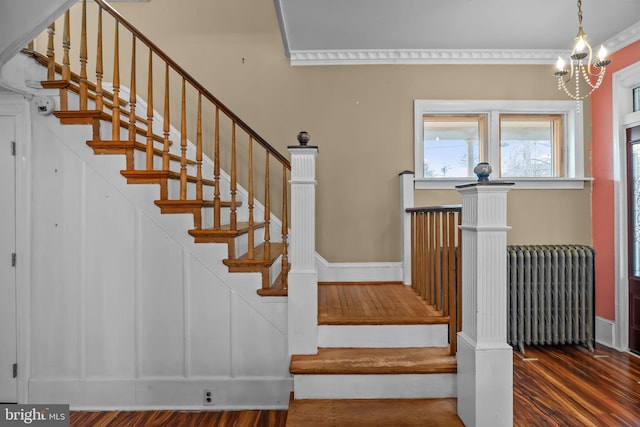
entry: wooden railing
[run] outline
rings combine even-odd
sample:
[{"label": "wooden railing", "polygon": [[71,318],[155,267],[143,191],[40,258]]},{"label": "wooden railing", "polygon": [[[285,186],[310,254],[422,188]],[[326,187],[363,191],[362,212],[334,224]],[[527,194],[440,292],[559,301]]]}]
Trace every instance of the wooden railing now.
[{"label": "wooden railing", "polygon": [[[83,117],[86,124],[96,119],[110,121],[112,125],[111,141],[100,141],[101,149],[120,146],[127,154],[127,170],[153,182],[152,176],[166,177],[179,181],[179,189],[170,200],[167,189],[161,189],[161,198],[191,206],[213,208],[211,235],[218,231],[237,236],[241,231],[248,233],[248,260],[268,259],[276,249],[282,256],[282,288],[286,290],[288,224],[287,179],[291,163],[105,1],[95,0],[89,4],[84,0],[81,5],[71,9],[49,27],[26,51],[47,67],[47,81],[43,82],[44,87],[60,89],[60,117],[70,116]],[[270,225],[274,199],[280,199],[281,244],[271,244]],[[238,193],[240,185],[246,189],[247,210],[240,220]],[[264,204],[264,218],[256,219],[254,213],[254,200]],[[203,152],[213,158],[208,177],[204,174]],[[77,110],[70,105],[69,90],[78,94]],[[254,248],[260,228],[264,244],[260,250]],[[133,150],[143,151],[144,162],[134,161]],[[162,115],[162,123],[154,123],[154,112],[156,108]],[[94,125],[94,142],[100,140],[99,125]],[[172,141],[172,123],[178,129],[179,137]],[[122,99],[123,84],[128,84],[128,99]],[[74,65],[70,59],[76,52],[79,61]],[[37,45],[46,46],[46,52],[38,52]],[[221,209],[229,209],[222,221]],[[71,34],[79,34],[79,40],[72,40]],[[87,77],[95,73],[95,82]],[[196,229],[204,227],[196,221]],[[106,54],[103,44],[109,47]],[[147,105],[140,105],[143,98]],[[63,35],[59,39],[59,27]],[[55,60],[61,56],[61,64]]]},{"label": "wooden railing", "polygon": [[461,329],[461,255],[459,226],[461,222],[461,205],[454,206],[440,206],[405,209],[411,216],[411,285],[415,292],[424,298],[426,302],[432,305],[445,316],[449,316],[449,338],[451,354],[456,355],[456,335]]}]

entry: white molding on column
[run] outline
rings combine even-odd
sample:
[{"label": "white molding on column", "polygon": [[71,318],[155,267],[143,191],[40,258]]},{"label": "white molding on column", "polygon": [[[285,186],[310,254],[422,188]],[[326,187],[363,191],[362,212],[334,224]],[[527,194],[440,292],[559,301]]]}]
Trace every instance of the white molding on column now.
[{"label": "white molding on column", "polygon": [[465,425],[478,427],[511,426],[513,422],[513,370],[512,349],[507,343],[507,313],[506,258],[504,254],[507,241],[506,233],[511,228],[506,225],[506,196],[512,183],[493,182],[473,184],[456,187],[462,197],[462,308],[463,312],[462,331],[458,333],[458,413]]},{"label": "white molding on column", "polygon": [[410,171],[405,171],[400,174],[401,213],[401,236],[402,258],[402,280],[405,285],[411,284],[411,223],[411,214],[406,212],[406,209],[415,207],[414,196],[414,185],[415,173]]},{"label": "white molding on column", "polygon": [[306,146],[289,147],[291,159],[291,231],[289,243],[289,259],[292,266],[288,276],[288,332],[289,354],[316,354],[318,338],[317,309],[317,288],[318,276],[315,259],[315,230],[316,206],[315,193],[317,182],[315,176],[315,160],[318,154],[318,147]]}]

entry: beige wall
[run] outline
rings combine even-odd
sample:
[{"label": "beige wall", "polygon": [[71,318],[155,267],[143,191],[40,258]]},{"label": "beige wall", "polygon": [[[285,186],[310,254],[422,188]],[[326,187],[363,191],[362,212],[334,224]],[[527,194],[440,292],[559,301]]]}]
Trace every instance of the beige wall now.
[{"label": "beige wall", "polygon": [[[152,0],[146,3],[115,3],[117,9],[281,152],[286,153],[286,146],[296,143],[295,136],[299,130],[307,130],[312,136],[311,144],[319,145],[317,249],[330,262],[400,261],[399,172],[413,168],[413,99],[564,99],[556,88],[551,66],[393,65],[292,67],[285,56],[272,2],[205,0]],[[511,243],[591,243],[590,188],[583,190],[513,190],[509,195],[509,223],[513,228],[509,238]],[[455,191],[416,191],[416,205],[457,204],[461,199]],[[588,122],[585,131],[587,142],[591,136]],[[588,104],[583,115],[589,118]]]}]

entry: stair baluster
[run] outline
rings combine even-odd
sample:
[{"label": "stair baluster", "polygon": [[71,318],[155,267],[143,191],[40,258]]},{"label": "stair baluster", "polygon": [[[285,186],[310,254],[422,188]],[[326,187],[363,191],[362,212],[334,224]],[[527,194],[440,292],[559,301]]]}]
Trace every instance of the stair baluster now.
[{"label": "stair baluster", "polygon": [[68,87],[71,77],[69,52],[71,44],[70,37],[70,12],[66,11],[64,16],[63,35],[63,61],[61,79],[65,82],[64,86],[60,90],[60,100],[61,110],[64,111],[68,110]]},{"label": "stair baluster", "polygon": [[202,143],[203,145],[202,136],[202,95],[200,92],[198,95],[197,127],[196,150],[196,196],[196,200],[202,201],[203,199],[202,165]]},{"label": "stair baluster", "polygon": [[[219,109],[216,105],[215,113],[214,132],[214,184],[215,182],[214,191],[214,229],[220,229],[221,223],[220,219],[221,217],[220,170],[220,124]],[[235,147],[234,143],[233,147]]]},{"label": "stair baluster", "polygon": [[281,287],[284,291],[288,289],[288,273],[289,269],[288,250],[288,204],[287,197],[288,199],[287,186],[287,169],[284,165],[282,174],[283,176],[282,187],[283,197],[281,218],[282,222],[282,233],[281,237],[282,241],[281,274]]},{"label": "stair baluster", "polygon": [[130,85],[129,114],[128,141],[136,141],[136,118],[135,114],[136,106],[136,39],[135,34],[132,38],[132,51],[131,70]]},{"label": "stair baluster", "polygon": [[269,154],[267,151],[265,158],[265,189],[264,216],[264,260],[271,258],[270,235],[270,203],[269,180]]},{"label": "stair baluster", "polygon": [[88,59],[87,48],[87,33],[86,10],[86,0],[82,0],[81,28],[80,53],[80,68],[79,91],[79,110],[88,110],[88,97],[87,74],[87,63]]},{"label": "stair baluster", "polygon": [[[147,101],[146,134],[146,155],[145,160],[146,170],[153,170],[153,158],[154,154],[153,145],[153,92],[153,53],[152,49],[149,49],[148,64],[148,78]],[[167,92],[164,96],[169,96]]]},{"label": "stair baluster", "polygon": [[248,259],[252,260],[255,259],[254,253],[255,239],[254,207],[253,178],[253,138],[249,136],[248,167],[248,204],[249,220],[248,243]]},{"label": "stair baluster", "polygon": [[103,112],[103,89],[102,85],[103,79],[103,51],[102,44],[103,40],[102,27],[102,7],[98,8],[97,36],[96,59],[96,79],[95,102],[96,111]]},{"label": "stair baluster", "polygon": [[183,77],[182,82],[181,123],[180,148],[181,152],[180,161],[180,200],[186,200],[187,190],[187,172],[186,168],[187,138],[187,125],[186,102],[186,83]]},{"label": "stair baluster", "polygon": [[120,99],[119,95],[120,89],[119,60],[119,26],[118,21],[115,21],[114,39],[113,78],[113,96],[112,119],[112,141],[120,141]]},{"label": "stair baluster", "polygon": [[48,41],[47,46],[47,80],[52,82],[55,78],[55,73],[56,69],[54,44],[55,32],[55,22],[52,22],[49,26],[47,30],[48,35],[47,37]]},{"label": "stair baluster", "polygon": [[[169,138],[170,132],[170,113],[169,90],[170,86],[169,79],[169,65],[167,62],[165,66],[164,111],[163,124],[163,140],[162,163],[162,171],[168,172],[170,166],[169,157],[170,142]],[[152,92],[151,86],[148,92]]]}]

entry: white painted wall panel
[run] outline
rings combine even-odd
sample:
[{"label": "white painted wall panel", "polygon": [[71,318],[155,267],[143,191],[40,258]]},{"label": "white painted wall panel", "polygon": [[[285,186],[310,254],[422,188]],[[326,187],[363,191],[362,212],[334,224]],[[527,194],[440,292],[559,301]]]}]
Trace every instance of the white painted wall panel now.
[{"label": "white painted wall panel", "polygon": [[84,258],[82,269],[81,291],[84,303],[81,307],[83,321],[80,325],[84,344],[83,348],[84,374],[88,377],[111,377],[132,376],[135,372],[135,320],[135,259],[132,255],[131,248],[135,247],[136,227],[136,211],[134,206],[120,193],[111,186],[92,169],[85,166],[82,180],[84,201],[81,226],[83,230],[82,251]]},{"label": "white painted wall panel", "polygon": [[190,281],[187,297],[189,310],[187,331],[188,351],[188,376],[230,376],[231,352],[230,344],[231,340],[231,291],[199,260],[191,255],[188,260],[188,269]]},{"label": "white painted wall panel", "polygon": [[265,321],[252,307],[247,305],[240,296],[234,294],[232,300],[233,313],[232,324],[232,341],[233,351],[232,372],[233,376],[287,376],[289,363],[286,335],[286,331],[281,331],[276,324]]},{"label": "white painted wall panel", "polygon": [[185,375],[184,362],[184,347],[185,339],[184,322],[185,318],[184,307],[184,275],[183,250],[174,239],[165,234],[142,213],[139,217],[139,231],[135,254],[138,260],[138,275],[139,297],[137,303],[140,325],[140,376],[181,376]]},{"label": "white painted wall panel", "polygon": [[53,137],[34,128],[33,159],[33,216],[32,293],[32,372],[36,375],[59,377],[80,376],[79,339],[79,303],[80,265],[84,260],[80,250],[81,240],[79,224],[81,220],[81,175],[82,165],[77,157],[66,155],[63,146]]},{"label": "white painted wall panel", "polygon": [[34,114],[32,118],[32,235],[32,262],[29,316],[31,342],[30,371],[28,400],[35,403],[68,403],[75,408],[98,408],[201,407],[203,388],[215,388],[217,408],[286,407],[293,380],[288,376],[286,297],[267,301],[255,293],[261,282],[258,274],[230,273],[222,263],[228,252],[222,244],[195,244],[186,231],[192,227],[192,217],[185,215],[162,215],[152,201],[159,196],[157,185],[128,185],[118,171],[125,165],[119,157],[94,155],[84,142],[92,137],[86,126],[62,126],[54,116],[44,117]]}]

